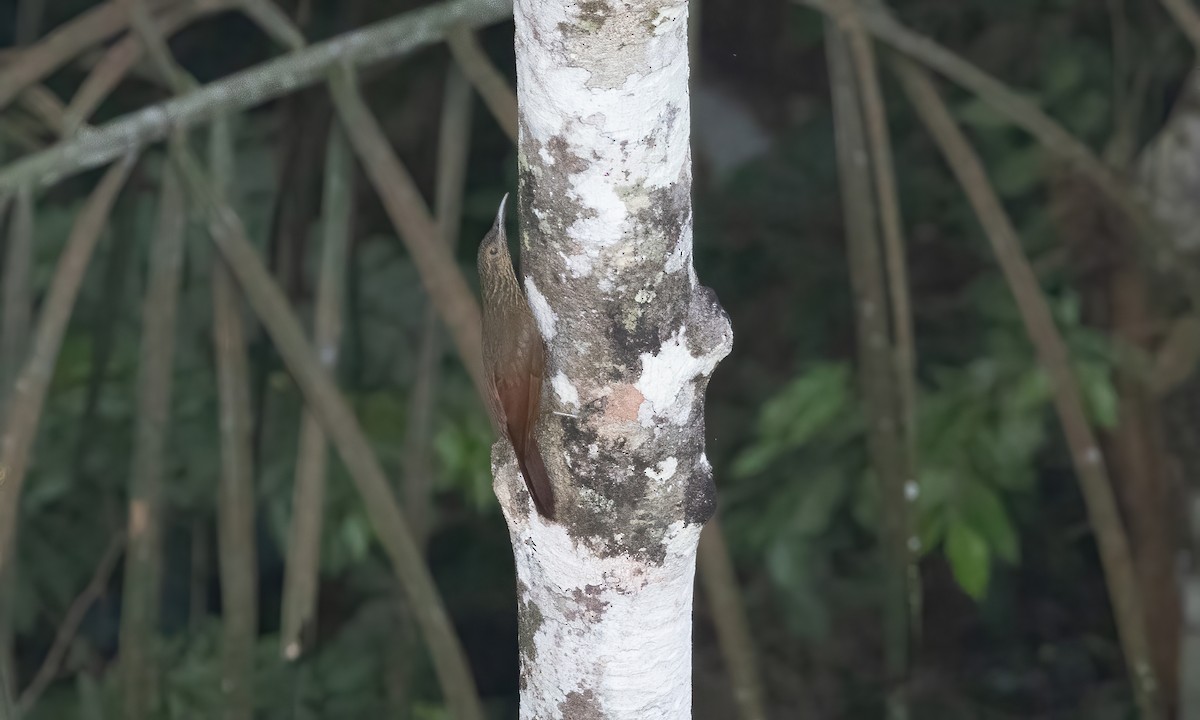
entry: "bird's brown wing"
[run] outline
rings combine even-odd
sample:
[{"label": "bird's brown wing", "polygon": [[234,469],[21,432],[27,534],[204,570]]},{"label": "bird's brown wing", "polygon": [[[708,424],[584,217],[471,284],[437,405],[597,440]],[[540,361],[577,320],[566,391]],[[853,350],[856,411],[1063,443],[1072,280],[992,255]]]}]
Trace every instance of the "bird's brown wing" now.
[{"label": "bird's brown wing", "polygon": [[489,368],[484,374],[485,384],[485,401],[493,429],[498,434],[507,433],[507,423],[504,408],[500,398],[495,375],[490,370],[490,365],[485,359],[485,366]]},{"label": "bird's brown wing", "polygon": [[536,417],[537,402],[540,391],[540,377],[535,387],[532,374],[518,370],[511,376],[498,375],[493,378],[506,432],[515,452],[519,466],[534,503],[540,514],[547,517],[553,517],[553,503],[548,476],[533,436],[533,428]]}]

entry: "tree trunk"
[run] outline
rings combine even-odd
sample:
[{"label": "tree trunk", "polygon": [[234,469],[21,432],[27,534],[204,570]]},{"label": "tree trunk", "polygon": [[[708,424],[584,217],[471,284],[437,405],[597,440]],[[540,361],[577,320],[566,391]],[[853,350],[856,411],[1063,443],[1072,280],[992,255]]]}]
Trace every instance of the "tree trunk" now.
[{"label": "tree trunk", "polygon": [[493,446],[494,486],[510,528],[518,576],[521,667],[521,718],[691,718],[691,610],[696,553],[701,528],[716,508],[712,470],[704,454],[703,397],[710,374],[733,345],[729,319],[710,290],[698,285],[691,261],[692,221],[688,86],[687,7],[685,0],[643,0],[566,4],[551,0],[517,0],[515,7],[520,133],[519,158],[522,279],[548,353],[536,436],[554,487],[557,511],[552,521],[536,514],[506,439]]}]

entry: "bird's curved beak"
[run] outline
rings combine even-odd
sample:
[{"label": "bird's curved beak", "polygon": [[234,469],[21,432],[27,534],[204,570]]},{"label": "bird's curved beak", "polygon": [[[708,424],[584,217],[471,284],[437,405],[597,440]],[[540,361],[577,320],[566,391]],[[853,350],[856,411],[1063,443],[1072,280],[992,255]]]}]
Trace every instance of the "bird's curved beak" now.
[{"label": "bird's curved beak", "polygon": [[504,232],[505,222],[506,204],[509,197],[509,193],[505,193],[500,203],[495,221],[495,228],[502,233]]}]

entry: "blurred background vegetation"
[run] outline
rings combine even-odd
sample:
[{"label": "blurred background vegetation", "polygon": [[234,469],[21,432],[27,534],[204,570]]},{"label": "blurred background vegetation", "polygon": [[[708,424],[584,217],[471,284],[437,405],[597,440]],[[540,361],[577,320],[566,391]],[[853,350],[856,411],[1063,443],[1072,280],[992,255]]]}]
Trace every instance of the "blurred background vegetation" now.
[{"label": "blurred background vegetation", "polygon": [[[699,277],[717,293],[734,320],[734,353],[719,367],[708,395],[709,454],[716,471],[724,542],[730,551],[772,718],[881,717],[889,689],[883,671],[885,572],[879,542],[884,502],[873,470],[856,372],[855,320],[843,228],[823,16],[788,0],[702,0],[692,123],[695,129],[695,260]],[[908,682],[913,718],[1134,718],[1134,697],[1108,599],[1110,597],[1049,384],[972,208],[880,56],[905,233],[916,339],[918,475],[911,505],[922,603]],[[1199,472],[1200,384],[1188,379],[1196,361],[1174,329],[1195,322],[1189,308],[1147,268],[1109,205],[1054,154],[977,96],[943,83],[943,94],[988,168],[1069,348],[1089,420],[1099,433],[1132,547],[1157,671],[1167,705],[1200,680],[1200,666],[1179,666],[1185,632],[1179,597],[1187,576],[1185,507]],[[164,149],[153,147],[134,170],[94,256],[58,359],[19,510],[18,581],[11,585],[16,689],[28,687],[85,588],[94,586],[64,657],[28,719],[120,717],[122,567],[113,549],[125,529],[136,407],[141,305],[155,232]],[[451,350],[437,355],[436,374],[424,362],[428,303],[411,260],[372,189],[360,175],[354,183],[344,329],[336,378],[398,490],[409,480],[413,433],[427,433],[432,494],[427,561],[463,643],[485,704],[494,717],[517,717],[517,642],[513,568],[487,465],[491,432],[468,376]],[[335,454],[330,463],[320,567],[318,616],[310,651],[296,664],[279,659],[280,604],[303,400],[262,327],[247,315],[259,614],[254,703],[259,718],[447,717],[429,660],[409,638],[398,590],[353,484]],[[1200,111],[1187,95],[1192,49],[1164,7],[1152,2],[1101,0],[896,0],[891,9],[902,22],[1015,88],[1120,171],[1129,174],[1171,119]],[[161,718],[217,717],[222,613],[216,559],[217,478],[221,469],[209,270],[212,253],[201,221],[188,224],[166,463],[162,605],[154,662],[161,669]],[[303,319],[312,316],[317,272],[326,135],[334,112],[322,86],[266,104],[233,120],[235,169],[227,195]],[[364,90],[392,145],[431,199],[445,72],[452,61],[444,45],[363,72]],[[490,225],[499,198],[516,187],[516,150],[483,104],[475,102],[457,259],[471,279],[476,242]],[[170,41],[174,56],[201,84],[273,57],[280,51],[245,17],[228,11],[198,19]],[[90,171],[36,196],[32,267],[34,298],[45,290],[71,226],[100,174]],[[696,718],[739,716],[705,592],[698,593],[695,631]],[[415,8],[394,0],[286,0],[280,4],[313,42]],[[37,37],[83,13],[91,0],[0,2],[0,45],[15,44],[19,18],[34,12]],[[122,83],[90,120],[96,125],[169,97],[148,66]],[[15,106],[0,116],[8,158],[43,148],[56,140],[52,131]],[[479,33],[481,43],[511,84],[514,78],[511,22]],[[65,103],[82,81],[88,63],[70,63],[44,80]],[[1192,358],[1177,380],[1157,383],[1163,348]],[[413,413],[417,387],[434,391],[430,413]],[[1176,145],[1200,175],[1200,151]]]}]

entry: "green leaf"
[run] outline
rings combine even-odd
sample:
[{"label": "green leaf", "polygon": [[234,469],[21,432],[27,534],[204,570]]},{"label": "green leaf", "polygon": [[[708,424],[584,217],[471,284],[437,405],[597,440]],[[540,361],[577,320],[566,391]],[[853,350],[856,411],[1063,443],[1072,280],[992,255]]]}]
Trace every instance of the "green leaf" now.
[{"label": "green leaf", "polygon": [[967,484],[962,495],[961,514],[966,523],[986,541],[990,551],[1007,562],[1015,564],[1019,559],[1019,542],[1017,534],[1006,509],[999,496],[982,482],[977,481]]},{"label": "green leaf", "polygon": [[353,561],[360,561],[367,555],[370,545],[372,534],[364,516],[357,514],[350,514],[343,518],[340,530],[341,537]]},{"label": "green leaf", "polygon": [[1006,392],[1002,397],[1007,409],[1016,412],[1027,412],[1033,410],[1039,410],[1051,398],[1051,384],[1048,376],[1042,368],[1036,366],[1031,368],[1020,376],[1011,392]]},{"label": "green leaf", "polygon": [[807,485],[804,495],[792,520],[792,530],[804,536],[815,536],[825,532],[847,493],[848,481],[841,473],[830,471],[817,476]]},{"label": "green leaf", "polygon": [[917,518],[917,532],[920,543],[920,551],[921,555],[927,554],[940,543],[945,535],[947,524],[947,512],[945,506],[919,512]]},{"label": "green leaf", "polygon": [[1055,54],[1051,60],[1043,66],[1044,78],[1042,83],[1045,96],[1049,99],[1054,99],[1065,95],[1079,86],[1084,79],[1085,69],[1083,56],[1074,52],[1064,52]]},{"label": "green leaf", "polygon": [[1010,198],[1023,195],[1034,189],[1043,176],[1043,149],[1037,145],[1031,145],[1023,149],[1006,154],[997,166],[993,176],[996,189],[1003,197]]},{"label": "green leaf", "polygon": [[860,474],[852,500],[851,511],[856,523],[861,527],[869,529],[878,527],[881,509],[881,495],[879,485],[873,472],[869,469]]},{"label": "green leaf", "polygon": [[1116,426],[1118,419],[1118,397],[1108,368],[1098,363],[1089,362],[1087,363],[1076,363],[1075,370],[1084,397],[1089,419],[1096,425],[1102,428],[1110,429]]},{"label": "green leaf", "polygon": [[937,507],[945,503],[951,495],[956,482],[956,473],[945,468],[927,465],[919,470],[919,493],[917,497],[917,503],[919,507],[930,508]]},{"label": "green leaf", "polygon": [[846,364],[821,364],[815,366],[788,385],[780,395],[768,402],[762,413],[759,423],[759,431],[764,437],[783,439],[790,448],[803,445],[849,407],[850,393],[849,383],[850,371]]},{"label": "green leaf", "polygon": [[761,473],[773,462],[778,458],[782,451],[776,443],[764,440],[748,447],[737,455],[730,470],[735,478],[745,478]]},{"label": "green leaf", "polygon": [[805,586],[809,578],[805,567],[805,563],[801,562],[807,548],[806,544],[784,534],[779,536],[769,550],[766,557],[766,564],[768,572],[776,584],[786,589],[793,590]]},{"label": "green leaf", "polygon": [[989,581],[990,567],[990,552],[987,542],[969,525],[959,519],[955,519],[950,522],[946,532],[945,545],[945,552],[955,578],[962,589],[974,599],[979,600],[985,595]]}]

